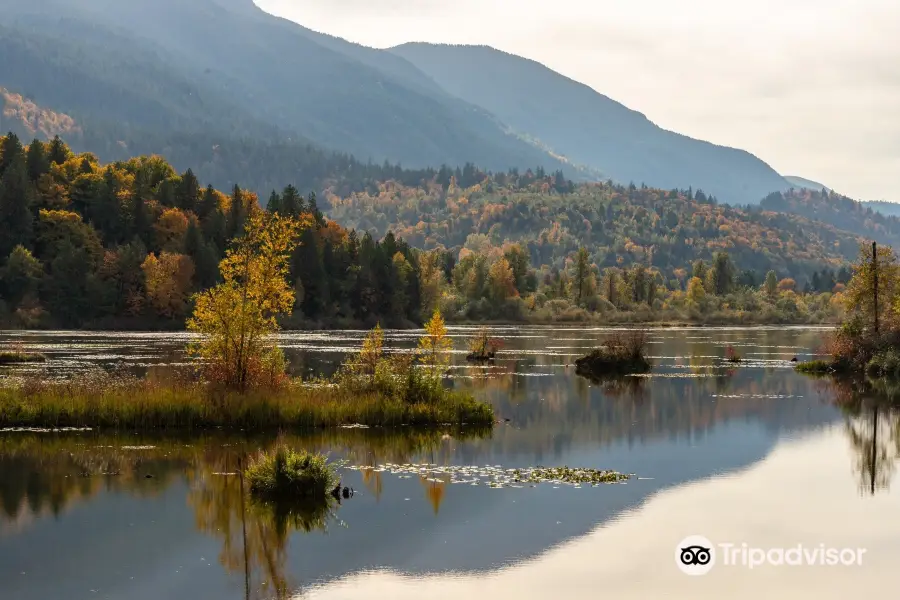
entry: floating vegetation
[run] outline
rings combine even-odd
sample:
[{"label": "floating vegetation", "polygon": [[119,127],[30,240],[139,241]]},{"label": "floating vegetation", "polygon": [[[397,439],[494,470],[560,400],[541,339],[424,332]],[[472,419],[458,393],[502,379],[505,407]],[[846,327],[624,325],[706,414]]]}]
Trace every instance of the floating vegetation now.
[{"label": "floating vegetation", "polygon": [[623,483],[634,476],[611,470],[601,470],[590,468],[552,467],[504,468],[500,465],[486,466],[465,465],[441,466],[433,464],[403,464],[385,463],[379,467],[365,466],[348,466],[344,468],[362,471],[387,472],[406,479],[416,475],[427,481],[446,482],[455,484],[482,485],[493,488],[523,488],[526,484],[532,487],[542,483],[561,484],[568,484],[578,487],[585,485],[595,486],[605,484]]},{"label": "floating vegetation", "polygon": [[92,428],[88,427],[67,427],[51,428],[29,427],[9,427],[5,428],[0,428],[0,433],[24,432],[25,433],[47,433],[70,432],[79,432],[92,431]]}]

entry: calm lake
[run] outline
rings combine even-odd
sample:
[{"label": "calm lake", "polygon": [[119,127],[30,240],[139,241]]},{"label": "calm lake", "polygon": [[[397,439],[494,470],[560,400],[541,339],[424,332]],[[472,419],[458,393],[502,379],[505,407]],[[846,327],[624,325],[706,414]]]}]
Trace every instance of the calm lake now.
[{"label": "calm lake", "polygon": [[[601,328],[497,327],[494,332],[506,342],[495,363],[479,368],[465,364],[465,343],[473,328],[450,328],[457,349],[447,382],[492,403],[501,422],[492,432],[344,428],[308,434],[283,433],[287,443],[328,452],[348,462],[341,478],[356,493],[326,513],[286,519],[258,510],[243,492],[236,461],[277,439],[214,431],[192,436],[143,436],[127,432],[0,432],[0,594],[2,600],[321,598],[449,599],[640,598],[843,598],[868,592],[896,595],[900,554],[900,493],[892,482],[900,449],[900,415],[870,397],[847,404],[848,389],[794,373],[790,360],[813,357],[826,330],[806,328],[681,328],[650,331],[653,373],[613,383],[593,383],[576,375],[571,364],[609,333]],[[0,369],[0,378],[36,374],[55,378],[96,369],[163,377],[170,371],[191,368],[182,351],[189,335],[71,332],[4,332],[0,339],[48,354],[47,364]],[[720,555],[704,577],[686,576],[677,566],[679,543],[692,534],[739,548],[865,549],[860,565],[733,565]],[[294,375],[329,373],[362,342],[363,331],[287,332],[281,338]],[[590,486],[551,484],[491,487],[491,478],[504,469],[540,466],[609,468],[636,475],[625,484]],[[410,351],[419,333],[393,330],[385,336],[394,351]],[[745,358],[737,365],[723,360],[730,344]]]}]

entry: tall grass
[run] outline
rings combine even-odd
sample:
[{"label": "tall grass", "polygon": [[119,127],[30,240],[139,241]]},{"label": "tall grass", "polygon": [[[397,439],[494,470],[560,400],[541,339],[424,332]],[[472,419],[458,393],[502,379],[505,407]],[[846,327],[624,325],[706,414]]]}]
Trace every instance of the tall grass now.
[{"label": "tall grass", "polygon": [[46,358],[43,354],[27,352],[20,350],[12,350],[10,351],[0,351],[0,365],[7,364],[29,363],[38,362],[45,362]]},{"label": "tall grass", "polygon": [[261,452],[248,466],[245,473],[250,486],[250,492],[260,499],[277,501],[284,499],[312,498],[324,500],[327,496],[340,482],[334,465],[330,464],[324,455],[292,450],[280,444],[273,452]]},{"label": "tall grass", "polygon": [[0,426],[125,428],[139,430],[209,428],[220,427],[249,429],[314,428],[358,423],[371,426],[458,424],[492,424],[494,420],[492,406],[477,401],[470,395],[449,390],[426,397],[394,394],[378,389],[361,390],[337,384],[312,387],[292,379],[276,389],[260,389],[242,393],[224,391],[203,383],[187,381],[161,382],[151,380],[97,375],[89,375],[58,383],[27,379],[9,387],[0,387]]}]

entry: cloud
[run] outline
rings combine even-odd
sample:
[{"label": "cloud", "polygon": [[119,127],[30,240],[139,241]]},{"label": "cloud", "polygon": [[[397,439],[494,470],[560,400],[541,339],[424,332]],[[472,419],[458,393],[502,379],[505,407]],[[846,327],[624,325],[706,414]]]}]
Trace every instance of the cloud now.
[{"label": "cloud", "polygon": [[375,47],[387,47],[409,41],[486,44],[539,61],[643,113],[661,126],[695,137],[752,151],[782,172],[812,177],[858,198],[900,199],[900,91],[900,38],[895,34],[900,18],[900,3],[895,0],[708,0],[517,0],[461,0],[451,3],[441,0],[256,0],[262,8],[312,28]]}]

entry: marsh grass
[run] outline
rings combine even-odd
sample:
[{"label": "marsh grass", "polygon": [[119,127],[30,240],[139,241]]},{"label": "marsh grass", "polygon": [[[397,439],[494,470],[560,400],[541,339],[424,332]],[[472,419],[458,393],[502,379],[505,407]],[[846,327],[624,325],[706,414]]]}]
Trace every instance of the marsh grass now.
[{"label": "marsh grass", "polygon": [[260,452],[247,467],[245,474],[250,487],[251,494],[260,499],[267,501],[304,498],[316,500],[325,500],[329,494],[339,483],[336,466],[330,463],[324,454],[312,453],[303,450],[295,451],[283,445],[278,445],[272,452]]},{"label": "marsh grass", "polygon": [[243,392],[224,391],[204,383],[189,381],[164,381],[92,374],[57,383],[30,378],[0,389],[0,426],[125,428],[135,430],[158,430],[199,429],[220,427],[246,429],[312,428],[356,424],[379,426],[460,424],[491,425],[495,420],[490,404],[478,402],[470,395],[450,390],[437,391],[426,398],[400,395],[381,389],[355,389],[341,384],[313,387],[292,379],[275,389],[260,389]]},{"label": "marsh grass", "polygon": [[647,341],[646,331],[631,331],[615,332],[599,347],[586,356],[576,360],[576,372],[586,377],[601,377],[607,375],[624,375],[638,373],[645,373],[653,367],[646,357]]},{"label": "marsh grass", "polygon": [[833,362],[822,360],[813,360],[799,363],[795,366],[795,370],[801,373],[813,375],[824,375],[833,373],[835,371]]},{"label": "marsh grass", "polygon": [[46,356],[39,353],[26,352],[21,350],[8,350],[4,351],[0,351],[0,365],[7,364],[33,363],[46,361]]}]

